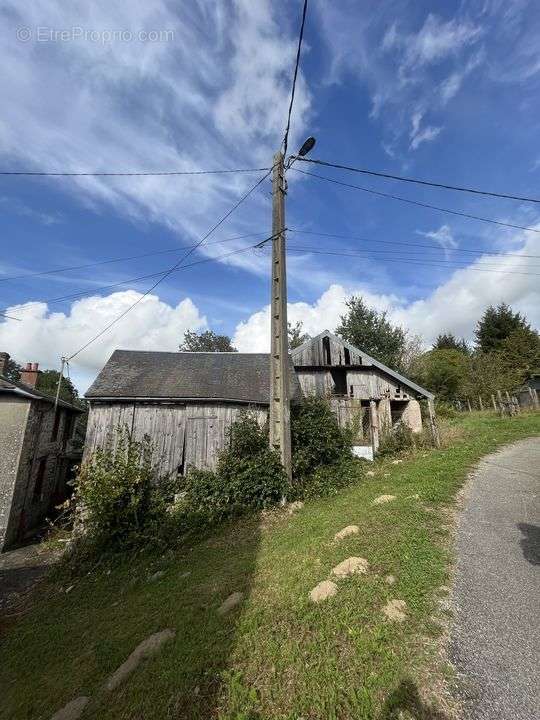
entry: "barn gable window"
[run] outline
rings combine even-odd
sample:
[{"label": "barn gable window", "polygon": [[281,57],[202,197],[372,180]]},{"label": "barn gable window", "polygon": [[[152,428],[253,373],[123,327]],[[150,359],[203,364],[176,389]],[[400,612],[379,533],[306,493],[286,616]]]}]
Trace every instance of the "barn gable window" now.
[{"label": "barn gable window", "polygon": [[322,343],[324,360],[324,364],[331,365],[330,338],[327,336],[322,339]]},{"label": "barn gable window", "polygon": [[345,363],[346,365],[350,365],[351,363],[350,351],[346,346],[344,349],[344,357]]}]

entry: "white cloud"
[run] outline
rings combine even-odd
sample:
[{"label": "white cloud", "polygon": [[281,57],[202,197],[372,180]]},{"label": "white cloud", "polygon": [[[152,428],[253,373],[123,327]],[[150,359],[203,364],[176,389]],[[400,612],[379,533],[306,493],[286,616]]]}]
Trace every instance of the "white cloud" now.
[{"label": "white cloud", "polygon": [[426,232],[417,231],[419,234],[436,241],[445,251],[446,258],[448,257],[452,249],[456,249],[459,245],[456,239],[455,239],[449,226],[445,224],[441,226],[438,230]]},{"label": "white cloud", "polygon": [[[96,296],[74,301],[68,314],[61,312],[51,312],[45,303],[34,302],[12,307],[6,310],[6,314],[21,318],[21,322],[6,320],[0,323],[0,349],[9,352],[19,363],[38,362],[45,368],[58,368],[60,356],[74,353],[103,328],[134,303],[142,294],[132,290],[114,293],[105,297]],[[84,352],[72,361],[71,371],[79,390],[84,391],[111,354],[116,348],[171,351],[176,351],[186,329],[199,329],[207,326],[206,319],[190,299],[186,297],[174,307],[160,300],[154,295],[148,295],[127,315]]]},{"label": "white cloud", "polygon": [[[203,0],[172,4],[164,0],[134,0],[127,5],[100,0],[94,2],[47,0],[37,3],[21,3],[9,0],[4,3],[0,40],[5,61],[0,79],[0,93],[4,101],[0,125],[0,151],[5,165],[32,170],[179,170],[268,166],[283,133],[296,37],[283,31],[283,22],[271,0],[221,2],[209,4]],[[97,177],[48,180],[93,208],[105,204],[136,221],[161,223],[185,236],[200,237],[258,177],[252,174],[180,178],[138,177],[111,178]],[[163,42],[122,41],[96,42],[86,39],[40,42],[35,37],[38,27],[56,29],[76,27],[95,31],[126,30],[136,37],[140,30],[171,30],[173,38]],[[261,209],[266,207],[268,195],[261,191],[233,215],[227,233],[240,234],[259,229]],[[309,108],[309,94],[300,71],[297,89],[291,148],[299,141]],[[18,27],[28,27],[34,35],[28,43],[17,40]],[[253,262],[241,255],[229,262],[252,268]]]},{"label": "white cloud", "polygon": [[[533,233],[523,233],[514,239],[509,246],[518,238],[521,242],[521,249],[497,258],[482,256],[465,268],[456,270],[449,279],[423,299],[411,302],[407,302],[396,296],[375,293],[372,289],[359,284],[350,286],[332,285],[313,303],[293,303],[288,306],[289,319],[293,322],[302,321],[307,332],[313,335],[325,329],[334,330],[345,309],[345,300],[352,294],[361,294],[372,307],[387,310],[392,321],[423,337],[429,346],[440,332],[448,331],[472,340],[476,322],[488,305],[505,302],[524,314],[535,327],[540,327],[540,286],[534,264],[526,255],[540,255],[540,235]],[[234,340],[237,347],[244,351],[267,351],[269,346],[269,308],[265,307],[237,326]],[[432,235],[446,236],[446,231],[441,229]],[[497,272],[486,272],[493,268]],[[423,267],[422,272],[429,272]]]},{"label": "white cloud", "polygon": [[402,38],[401,44],[405,49],[403,68],[410,68],[436,62],[450,55],[456,55],[465,47],[477,41],[482,33],[482,29],[465,20],[452,19],[446,22],[434,14],[429,14],[420,30],[415,34],[411,34]]},{"label": "white cloud", "polygon": [[429,142],[433,140],[441,133],[442,127],[427,126],[426,127],[411,134],[411,139],[410,148],[415,151],[422,143]]}]

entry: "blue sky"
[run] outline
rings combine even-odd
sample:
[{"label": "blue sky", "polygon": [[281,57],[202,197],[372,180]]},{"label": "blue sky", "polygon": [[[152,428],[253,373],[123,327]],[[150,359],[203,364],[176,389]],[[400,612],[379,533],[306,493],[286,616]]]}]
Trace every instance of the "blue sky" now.
[{"label": "blue sky", "polygon": [[[120,8],[109,2],[64,3],[47,0],[25,5],[6,0],[2,7],[3,74],[1,80],[0,154],[2,170],[97,171],[187,170],[269,166],[283,135],[301,2],[132,2]],[[290,141],[292,151],[310,134],[318,138],[313,157],[382,171],[536,197],[540,178],[539,115],[540,57],[540,7],[534,2],[332,2],[311,0]],[[406,204],[326,183],[291,170],[288,175],[287,227],[351,237],[337,238],[289,232],[289,315],[312,333],[336,326],[348,294],[358,293],[428,343],[441,331],[451,330],[470,339],[476,320],[487,304],[507,301],[539,325],[540,234],[501,227]],[[1,276],[10,276],[175,248],[195,243],[261,175],[255,174],[160,178],[0,178]],[[230,333],[241,351],[265,350],[268,344],[268,251],[249,251],[174,273],[111,330],[73,360],[71,372],[83,391],[115,347],[174,350],[188,328]],[[45,367],[58,367],[60,354],[71,355],[151,286],[149,279],[103,290],[103,286],[166,269],[182,257],[179,251],[57,274],[0,282],[0,306],[22,321],[0,321],[0,347],[21,362],[38,361]],[[298,163],[295,167],[419,201],[524,226],[540,228],[538,206],[397,183]],[[249,246],[270,232],[270,189],[268,181],[189,260],[201,260]],[[326,255],[299,247],[324,251],[367,251],[364,257]],[[56,303],[53,299],[80,292],[89,294]],[[465,249],[499,252],[499,256],[465,253]]]}]

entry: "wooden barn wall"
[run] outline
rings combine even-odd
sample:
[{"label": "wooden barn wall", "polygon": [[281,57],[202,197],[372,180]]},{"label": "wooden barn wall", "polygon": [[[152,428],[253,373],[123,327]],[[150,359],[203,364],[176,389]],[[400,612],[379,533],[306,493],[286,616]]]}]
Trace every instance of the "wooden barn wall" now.
[{"label": "wooden barn wall", "polygon": [[[302,350],[298,349],[292,352],[292,358],[295,366],[310,366],[337,365],[359,365],[362,363],[361,354],[350,350],[350,362],[346,364],[345,351],[346,344],[342,341],[331,338],[319,338],[317,341],[312,343]],[[330,363],[328,359],[325,349],[325,341],[328,340],[330,355]]]},{"label": "wooden barn wall", "polygon": [[[226,430],[246,406],[223,403],[178,404],[124,403],[92,404],[89,416],[84,454],[84,460],[88,459],[98,447],[115,447],[118,441],[118,426],[126,427],[138,441],[148,434],[154,446],[153,461],[160,475],[175,473],[182,468],[186,470],[191,465],[200,468],[214,468],[219,450],[224,447],[226,440]],[[267,421],[267,408],[251,408],[261,426]]]}]

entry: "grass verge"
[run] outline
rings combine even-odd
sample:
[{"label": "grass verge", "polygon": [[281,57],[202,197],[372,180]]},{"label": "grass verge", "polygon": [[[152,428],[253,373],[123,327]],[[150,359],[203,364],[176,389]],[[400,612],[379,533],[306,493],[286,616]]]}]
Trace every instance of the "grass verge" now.
[{"label": "grass verge", "polygon": [[[217,534],[194,545],[159,557],[144,555],[124,559],[112,566],[104,563],[91,573],[71,582],[75,587],[66,594],[66,583],[48,581],[37,588],[32,608],[1,640],[0,686],[2,690],[0,718],[34,720],[48,717],[79,694],[93,697],[82,718],[119,719],[190,718],[233,720],[345,719],[390,720],[405,711],[415,718],[446,718],[431,690],[437,683],[425,680],[431,670],[439,673],[432,648],[441,628],[434,620],[441,588],[448,580],[451,555],[448,512],[467,473],[476,460],[504,443],[540,433],[540,415],[525,414],[506,420],[481,412],[448,422],[454,443],[447,449],[413,452],[394,465],[391,458],[373,464],[375,474],[331,497],[310,502],[292,517],[281,511],[245,518],[222,528]],[[117,691],[105,696],[101,684],[145,637],[168,626],[176,629],[178,635],[155,657],[145,661]],[[307,593],[319,582],[328,578],[332,567],[351,555],[368,559],[370,572],[338,581],[338,595],[318,605],[310,604]],[[403,623],[388,622],[381,609],[392,598],[406,601],[408,615]],[[236,590],[245,594],[243,603],[224,617],[215,612],[223,600]],[[361,532],[336,545],[333,535],[348,524],[358,525]],[[372,506],[373,498],[383,494],[395,495],[393,502]],[[159,569],[165,573],[153,582],[147,579]],[[397,579],[393,586],[384,581],[389,573]]]}]

